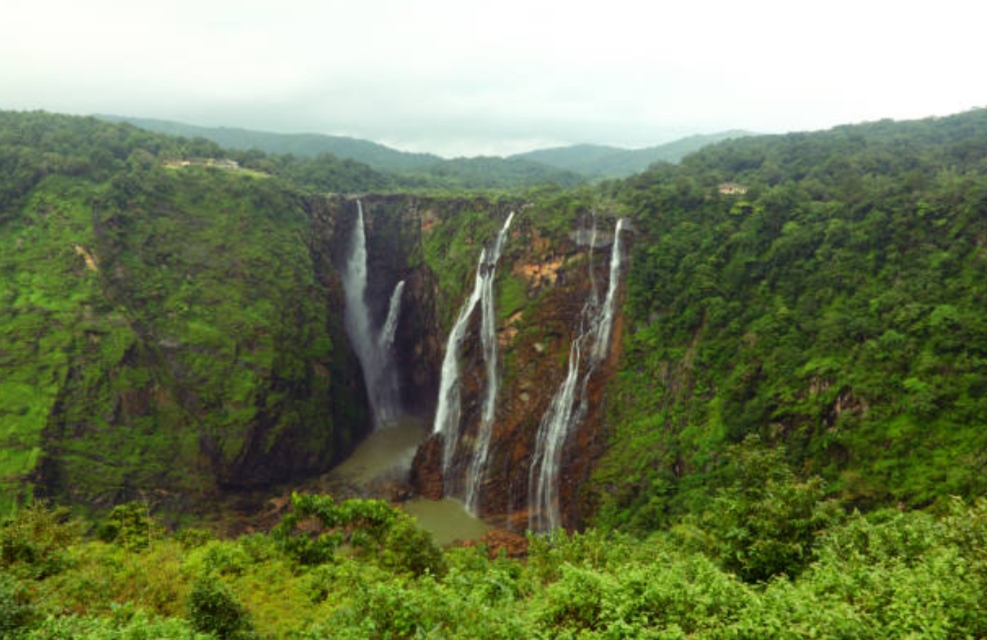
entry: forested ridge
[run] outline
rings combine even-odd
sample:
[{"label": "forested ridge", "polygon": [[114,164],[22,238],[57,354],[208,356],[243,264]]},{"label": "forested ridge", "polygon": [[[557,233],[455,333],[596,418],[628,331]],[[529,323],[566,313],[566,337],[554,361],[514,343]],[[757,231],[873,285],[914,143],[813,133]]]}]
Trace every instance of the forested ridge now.
[{"label": "forested ridge", "polygon": [[[487,553],[486,545],[442,550],[401,511],[376,501],[298,494],[273,530],[225,539],[154,507],[169,497],[118,490],[166,477],[241,483],[278,458],[278,441],[311,437],[294,426],[314,419],[326,422],[313,469],[351,438],[359,407],[348,394],[335,397],[327,381],[346,375],[340,327],[320,320],[330,290],[310,242],[304,193],[403,189],[396,177],[326,155],[312,160],[224,150],[209,142],[168,137],[90,119],[0,112],[0,427],[0,477],[8,500],[0,529],[0,638],[76,638],[557,638],[987,637],[987,509],[983,503],[987,397],[987,109],[944,118],[838,127],[829,131],[743,138],[707,147],[676,165],[657,164],[635,177],[571,191],[515,183],[513,194],[536,201],[540,224],[563,236],[584,213],[627,218],[633,230],[622,308],[623,352],[603,397],[607,445],[580,497],[590,517],[583,531],[529,537],[522,558]],[[436,275],[444,293],[469,278],[470,256],[427,255],[429,264],[450,263],[458,273]],[[45,501],[30,499],[35,485],[57,484],[59,472],[86,481]],[[114,456],[151,461],[136,477],[103,476]],[[179,159],[236,159],[236,172],[198,163],[174,169]],[[162,407],[195,406],[194,416],[149,410],[149,398],[170,397]],[[57,465],[39,462],[44,438],[57,439]],[[97,511],[69,513],[76,495]],[[106,427],[123,420],[138,439]]]},{"label": "forested ridge", "polygon": [[[634,505],[620,516],[661,522],[665,514],[696,508],[715,481],[716,460],[723,446],[756,434],[765,443],[785,445],[789,462],[801,474],[825,477],[830,493],[862,508],[893,504],[920,508],[951,495],[979,495],[983,492],[987,411],[987,327],[983,313],[987,288],[987,111],[980,110],[943,119],[903,123],[882,122],[816,133],[748,138],[711,147],[687,158],[680,168],[665,165],[613,186],[611,196],[632,212],[642,238],[636,241],[626,311],[634,327],[621,380],[614,387],[614,445],[600,475],[601,483],[613,479],[626,495],[617,502]],[[746,187],[746,193],[722,194],[718,186],[728,182]],[[638,471],[628,484],[627,464]]]}]

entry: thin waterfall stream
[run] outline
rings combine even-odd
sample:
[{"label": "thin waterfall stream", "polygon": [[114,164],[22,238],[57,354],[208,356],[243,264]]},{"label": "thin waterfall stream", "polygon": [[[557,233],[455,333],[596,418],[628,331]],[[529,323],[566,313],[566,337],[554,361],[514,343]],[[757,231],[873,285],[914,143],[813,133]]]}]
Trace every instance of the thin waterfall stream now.
[{"label": "thin waterfall stream", "polygon": [[[624,219],[619,219],[616,224],[611,252],[608,291],[601,306],[592,273],[594,263],[590,260],[591,293],[581,310],[579,333],[571,344],[566,376],[549,405],[539,424],[534,452],[529,470],[529,528],[533,531],[551,531],[561,526],[561,515],[558,492],[558,477],[563,446],[572,430],[580,423],[588,408],[587,387],[591,376],[607,356],[609,349],[616,292],[618,287],[621,263],[621,248],[620,235],[624,227]],[[589,357],[580,383],[580,369],[586,341],[590,341]],[[590,258],[595,244],[596,232],[594,219]]]},{"label": "thin waterfall stream", "polygon": [[460,418],[461,412],[459,355],[471,316],[479,303],[481,308],[481,342],[486,371],[486,387],[484,392],[481,419],[466,479],[466,502],[471,511],[478,505],[480,484],[486,469],[486,460],[492,428],[496,396],[498,388],[496,328],[493,298],[493,286],[497,265],[514,215],[511,211],[499,232],[493,246],[482,250],[478,261],[473,290],[461,309],[448,338],[442,366],[438,402],[433,431],[443,436],[443,475],[449,482],[456,452],[460,438]]}]

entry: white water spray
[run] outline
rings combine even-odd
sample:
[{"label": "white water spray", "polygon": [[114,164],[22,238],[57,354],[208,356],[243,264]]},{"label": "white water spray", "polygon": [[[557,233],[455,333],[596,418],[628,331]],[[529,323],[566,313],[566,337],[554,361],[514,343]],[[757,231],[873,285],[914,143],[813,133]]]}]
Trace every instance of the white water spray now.
[{"label": "white water spray", "polygon": [[603,307],[594,328],[595,332],[592,353],[594,364],[598,364],[605,359],[609,351],[611,332],[613,321],[615,295],[619,281],[619,272],[621,264],[621,242],[620,235],[623,230],[625,220],[622,218],[617,221],[615,228],[609,270],[609,281],[607,293],[604,300]]},{"label": "white water spray", "polygon": [[392,347],[395,337],[400,314],[402,296],[405,284],[405,280],[400,280],[395,288],[390,299],[388,313],[385,323],[380,334],[378,343],[381,350],[386,352]]},{"label": "white water spray", "polygon": [[489,266],[488,271],[481,288],[481,341],[486,369],[486,389],[474,452],[467,476],[465,503],[468,509],[475,514],[479,510],[480,488],[485,477],[499,382],[498,373],[498,357],[493,287],[497,263],[499,259],[506,233],[514,214],[512,211],[498,236],[494,251],[495,257]]},{"label": "white water spray", "polygon": [[371,326],[370,312],[366,302],[366,293],[368,276],[366,239],[362,203],[357,200],[357,218],[351,238],[350,251],[343,274],[343,281],[346,303],[344,314],[344,326],[359,360],[363,372],[375,428],[393,422],[399,411],[399,401],[397,372],[390,352],[399,319],[401,294],[405,282],[399,282],[392,295],[387,321],[375,339]]},{"label": "white water spray", "polygon": [[485,470],[485,461],[490,438],[498,384],[497,373],[497,351],[493,297],[493,284],[497,266],[509,228],[514,216],[512,211],[497,236],[493,247],[481,251],[471,294],[462,307],[447,340],[446,349],[442,367],[438,403],[433,432],[444,436],[443,461],[443,474],[448,480],[459,439],[461,407],[460,402],[460,388],[461,382],[458,358],[470,318],[479,302],[481,306],[481,338],[487,381],[476,448],[470,466],[470,473],[467,479],[468,493],[467,505],[478,500],[477,490],[482,478],[474,479],[474,472],[481,475]]},{"label": "white water spray", "polygon": [[[534,531],[552,531],[561,525],[561,513],[558,498],[558,476],[563,446],[571,431],[580,423],[588,408],[587,388],[590,377],[608,353],[613,319],[614,300],[618,284],[621,261],[620,235],[625,221],[621,218],[616,224],[611,254],[608,291],[601,308],[593,280],[589,298],[581,310],[579,333],[570,347],[567,375],[552,400],[539,425],[534,453],[529,471],[529,528]],[[590,353],[582,382],[578,384],[584,344],[587,340],[591,340]],[[578,402],[576,396],[577,383],[580,390]],[[593,264],[590,260],[591,278]]]}]

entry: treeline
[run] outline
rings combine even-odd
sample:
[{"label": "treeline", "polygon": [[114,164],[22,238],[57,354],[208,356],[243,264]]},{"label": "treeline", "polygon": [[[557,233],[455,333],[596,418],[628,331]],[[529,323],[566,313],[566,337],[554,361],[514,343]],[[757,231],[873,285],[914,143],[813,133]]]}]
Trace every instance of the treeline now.
[{"label": "treeline", "polygon": [[418,168],[395,172],[373,168],[362,162],[325,153],[309,156],[269,153],[256,149],[228,149],[202,137],[182,137],[153,132],[130,125],[107,122],[103,120],[38,112],[0,111],[0,212],[17,210],[20,200],[43,176],[55,173],[104,180],[150,158],[160,161],[213,158],[235,160],[241,167],[283,179],[298,188],[322,192],[352,193],[409,190],[514,190],[544,185],[571,186],[584,181],[579,175],[535,162],[489,158],[438,160]]},{"label": "treeline", "polygon": [[[716,471],[723,448],[756,433],[766,447],[785,445],[789,461],[802,477],[822,476],[830,493],[864,509],[888,505],[924,507],[956,495],[983,495],[987,449],[987,326],[983,312],[987,292],[987,109],[947,118],[841,127],[821,133],[753,137],[712,146],[683,160],[681,168],[663,165],[607,189],[617,208],[632,216],[637,230],[625,306],[632,327],[623,368],[611,390],[612,445],[589,496],[600,504],[602,520],[650,529],[681,513],[699,510],[717,481]],[[725,182],[744,189],[720,192]]]}]

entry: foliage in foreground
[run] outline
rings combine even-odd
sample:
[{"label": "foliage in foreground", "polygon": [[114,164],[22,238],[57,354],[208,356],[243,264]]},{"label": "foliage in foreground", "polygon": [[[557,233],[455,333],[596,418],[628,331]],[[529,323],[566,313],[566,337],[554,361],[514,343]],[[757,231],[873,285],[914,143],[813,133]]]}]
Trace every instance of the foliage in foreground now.
[{"label": "foliage in foreground", "polygon": [[[55,533],[63,559],[54,573],[35,570],[44,557],[19,554],[0,564],[0,638],[183,638],[288,638],[310,640],[334,638],[822,638],[981,637],[987,633],[987,500],[968,504],[956,498],[940,515],[892,510],[830,518],[813,532],[804,557],[756,580],[735,569],[722,550],[731,544],[736,551],[756,549],[759,535],[785,536],[784,528],[751,527],[747,543],[731,533],[730,519],[685,522],[643,540],[600,530],[531,538],[527,559],[490,558],[482,547],[439,549],[405,514],[377,501],[335,502],[327,496],[294,496],[294,509],[275,533],[221,541],[195,532],[152,538],[147,545],[127,544],[126,540],[79,542],[68,534],[74,524],[55,520],[56,530],[36,543],[43,548]],[[741,510],[761,504],[760,497],[724,492],[717,506]],[[23,510],[2,525],[0,532],[25,531],[22,520],[35,521],[45,509]],[[807,488],[776,478],[759,486],[798,494]],[[423,554],[439,564],[422,567],[406,560]],[[809,511],[832,513],[825,503],[815,502]],[[308,538],[320,551],[297,543]]]}]

